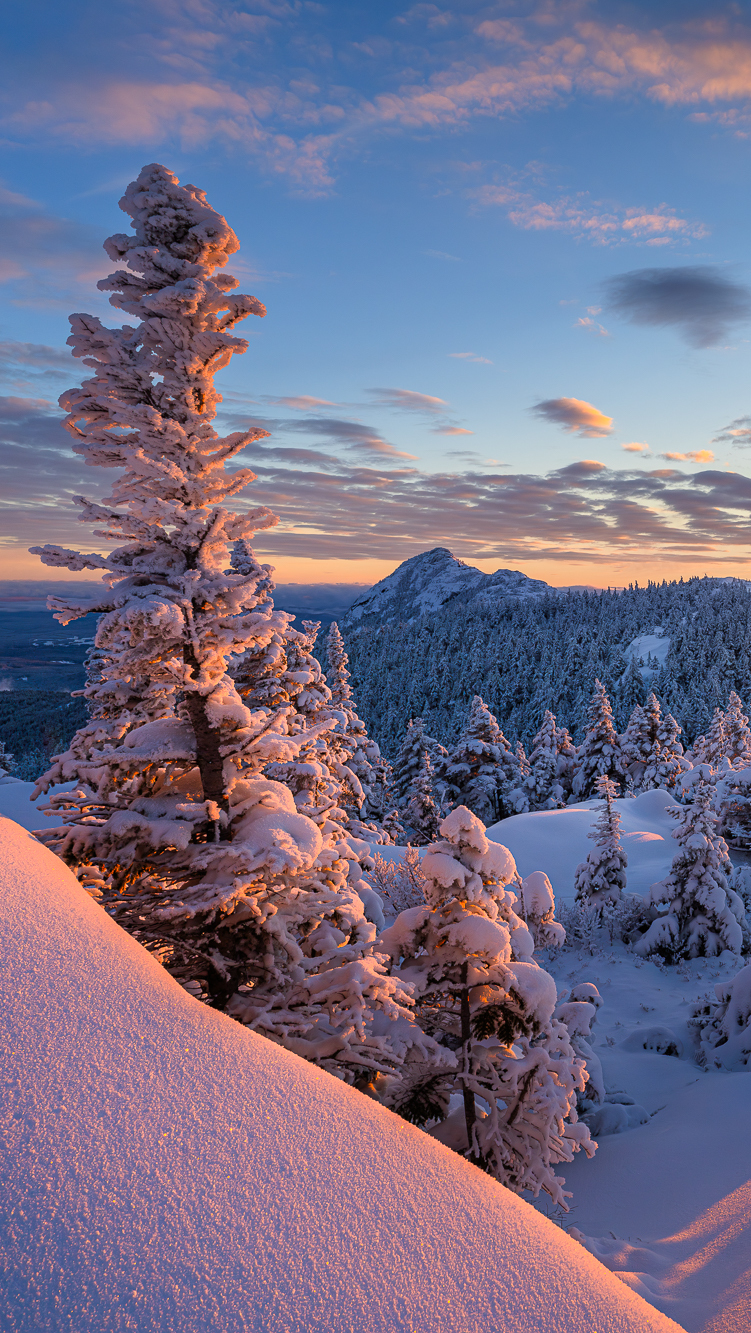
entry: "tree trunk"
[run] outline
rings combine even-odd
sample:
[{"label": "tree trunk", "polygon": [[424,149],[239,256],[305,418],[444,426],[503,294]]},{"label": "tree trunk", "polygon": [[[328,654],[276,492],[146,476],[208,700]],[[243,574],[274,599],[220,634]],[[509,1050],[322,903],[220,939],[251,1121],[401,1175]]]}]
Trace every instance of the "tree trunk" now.
[{"label": "tree trunk", "polygon": [[[184,697],[185,704],[196,741],[196,756],[202,784],[204,800],[210,800],[216,803],[220,810],[229,813],[229,806],[224,787],[223,760],[220,751],[220,732],[209,724],[206,709],[206,701],[202,696],[189,690]],[[184,646],[184,660],[197,676],[199,668],[192,646]],[[220,829],[220,834],[226,836],[226,831]]]},{"label": "tree trunk", "polygon": [[[471,1033],[469,997],[467,983],[468,963],[462,965],[462,973],[461,978],[463,986],[461,993],[460,1005],[462,1052],[462,1057],[468,1071],[471,1053]],[[475,1156],[473,1145],[473,1132],[476,1119],[475,1093],[463,1081],[462,1089],[469,1154],[470,1160],[475,1161]]]}]

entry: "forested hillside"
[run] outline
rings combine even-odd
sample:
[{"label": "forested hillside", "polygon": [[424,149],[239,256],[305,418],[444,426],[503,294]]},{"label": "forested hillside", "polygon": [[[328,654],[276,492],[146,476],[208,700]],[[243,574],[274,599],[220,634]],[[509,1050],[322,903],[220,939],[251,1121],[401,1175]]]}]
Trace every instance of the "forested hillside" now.
[{"label": "forested hillside", "polygon": [[652,689],[682,726],[686,745],[708,729],[715,707],[725,706],[733,688],[747,704],[751,698],[751,590],[745,581],[704,578],[611,591],[552,594],[538,599],[491,605],[481,598],[469,603],[458,599],[412,622],[358,629],[345,636],[356,698],[368,730],[389,756],[393,755],[410,718],[422,716],[428,731],[445,743],[455,740],[472,697],[480,693],[508,737],[528,745],[549,708],[580,742],[595,680],[601,679],[613,703],[616,725],[623,730],[633,709]]}]

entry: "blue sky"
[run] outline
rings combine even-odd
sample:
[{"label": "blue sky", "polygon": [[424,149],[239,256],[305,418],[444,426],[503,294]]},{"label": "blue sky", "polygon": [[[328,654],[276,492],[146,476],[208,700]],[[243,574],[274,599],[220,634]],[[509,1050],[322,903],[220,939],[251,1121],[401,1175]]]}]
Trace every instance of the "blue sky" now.
[{"label": "blue sky", "polygon": [[251,460],[260,478],[248,500],[274,506],[283,522],[258,544],[284,580],[372,582],[418,551],[440,544],[487,570],[508,566],[555,583],[623,584],[634,578],[751,572],[749,153],[751,149],[751,7],[702,3],[382,4],[132,2],[117,6],[33,2],[4,17],[1,184],[2,219],[0,340],[3,516],[2,572],[7,577],[48,577],[24,549],[42,540],[91,548],[69,497],[106,484],[71,455],[54,403],[81,372],[65,351],[68,313],[78,309],[118,319],[95,285],[111,268],[100,243],[125,224],[116,200],[144,163],[156,160],[204,189],[238,234],[242,246],[233,272],[269,309],[249,330],[250,350],[221,378],[227,429],[255,419],[273,433]]}]

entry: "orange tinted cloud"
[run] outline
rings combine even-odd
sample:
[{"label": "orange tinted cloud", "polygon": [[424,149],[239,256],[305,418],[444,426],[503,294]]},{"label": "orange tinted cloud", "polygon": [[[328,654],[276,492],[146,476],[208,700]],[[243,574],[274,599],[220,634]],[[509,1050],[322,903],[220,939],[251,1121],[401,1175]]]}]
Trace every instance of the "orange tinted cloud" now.
[{"label": "orange tinted cloud", "polygon": [[706,450],[688,451],[684,453],[680,452],[667,452],[661,455],[662,458],[673,461],[687,461],[697,463],[706,463],[714,461],[715,456],[713,451],[704,449]]},{"label": "orange tinted cloud", "polygon": [[531,409],[535,414],[549,421],[562,426],[568,433],[576,433],[581,437],[598,438],[610,435],[613,427],[613,419],[605,414],[588,402],[574,398],[564,397],[540,402]]}]

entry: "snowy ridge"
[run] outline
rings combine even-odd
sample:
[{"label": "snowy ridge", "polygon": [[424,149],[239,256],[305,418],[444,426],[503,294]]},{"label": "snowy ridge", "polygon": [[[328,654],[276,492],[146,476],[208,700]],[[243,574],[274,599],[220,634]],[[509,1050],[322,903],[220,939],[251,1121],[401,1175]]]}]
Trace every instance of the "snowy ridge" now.
[{"label": "snowy ridge", "polygon": [[415,556],[402,563],[394,572],[355,599],[341,622],[343,628],[350,629],[365,621],[410,621],[435,610],[455,597],[474,598],[481,595],[493,601],[543,596],[554,591],[544,581],[532,579],[517,571],[500,569],[488,575],[454,556],[448,549],[439,547]]},{"label": "snowy ridge", "polygon": [[88,897],[62,863],[10,820],[0,822],[0,1049],[5,1091],[0,1101],[0,1173],[4,1193],[0,1327],[19,1333],[89,1329],[101,1333],[251,1333],[581,1333],[676,1333],[678,1326],[652,1308],[563,1231],[458,1156],[340,1082],[192,999]]}]

